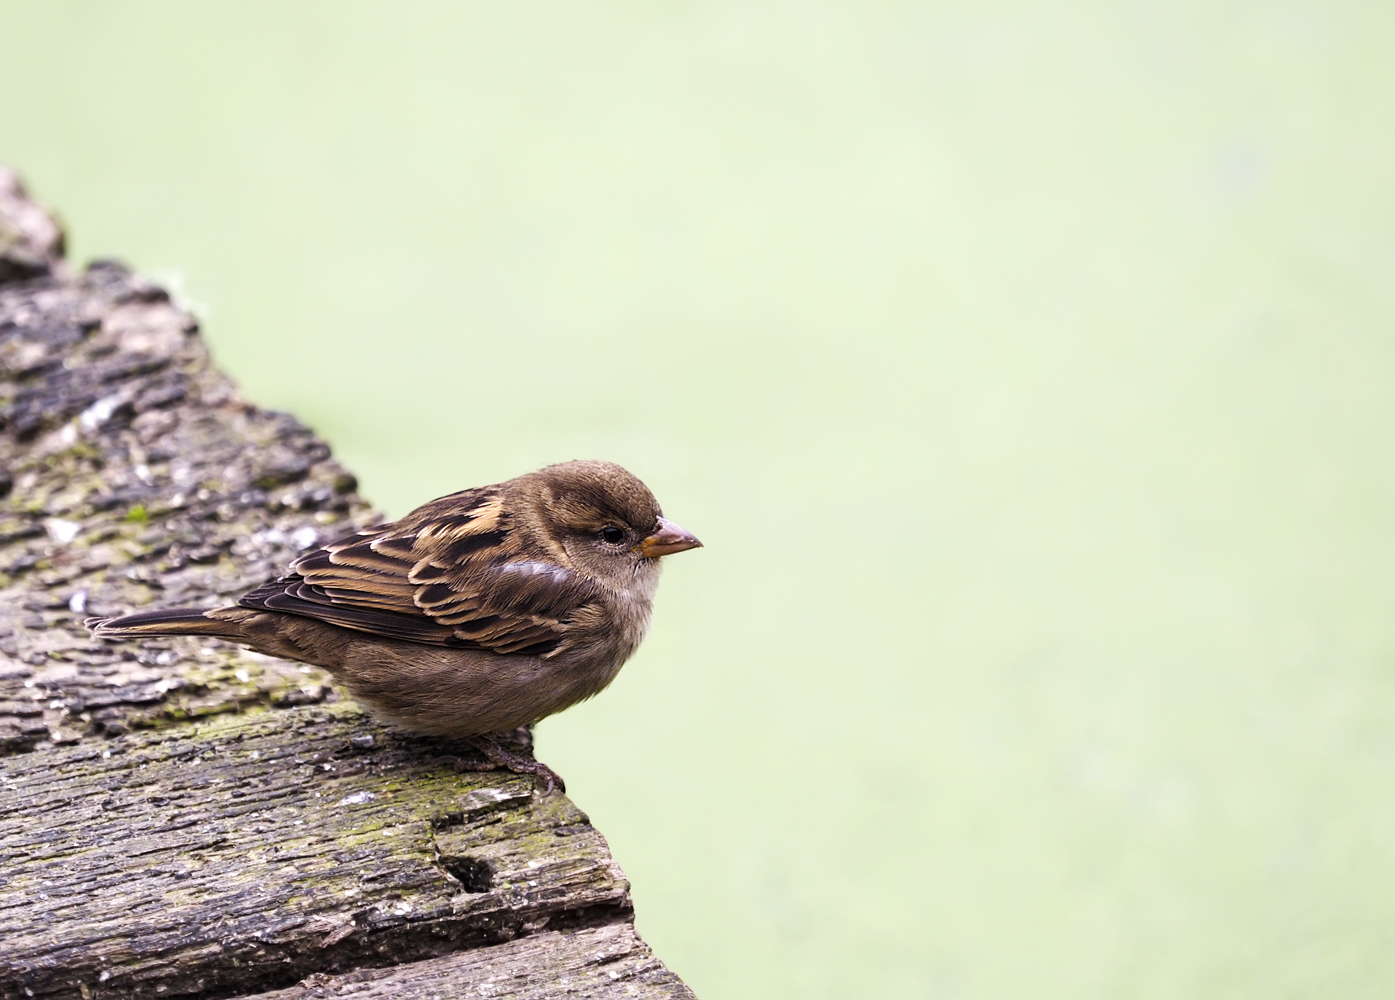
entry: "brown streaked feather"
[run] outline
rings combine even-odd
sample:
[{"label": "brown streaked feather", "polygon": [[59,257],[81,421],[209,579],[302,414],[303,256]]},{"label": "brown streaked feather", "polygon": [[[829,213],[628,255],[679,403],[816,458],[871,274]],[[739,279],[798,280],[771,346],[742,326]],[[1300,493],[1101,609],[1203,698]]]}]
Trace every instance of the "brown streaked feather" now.
[{"label": "brown streaked feather", "polygon": [[253,590],[239,601],[244,607],[296,614],[359,631],[434,645],[483,649],[502,654],[549,655],[567,648],[572,623],[590,622],[594,617],[583,610],[604,600],[601,585],[563,565],[530,561],[522,556],[525,543],[543,541],[525,537],[524,526],[511,524],[497,488],[488,487],[455,494],[426,504],[398,522],[371,527],[308,552],[290,564],[291,574]]}]

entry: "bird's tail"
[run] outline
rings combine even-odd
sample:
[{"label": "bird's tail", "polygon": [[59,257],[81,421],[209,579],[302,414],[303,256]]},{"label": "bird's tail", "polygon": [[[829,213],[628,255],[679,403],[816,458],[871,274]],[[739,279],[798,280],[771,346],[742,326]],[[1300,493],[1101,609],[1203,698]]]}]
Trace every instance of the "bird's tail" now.
[{"label": "bird's tail", "polygon": [[85,624],[97,638],[126,639],[161,636],[198,635],[240,640],[243,635],[240,619],[248,617],[247,611],[239,608],[216,609],[177,608],[146,611],[118,617],[86,619]]}]

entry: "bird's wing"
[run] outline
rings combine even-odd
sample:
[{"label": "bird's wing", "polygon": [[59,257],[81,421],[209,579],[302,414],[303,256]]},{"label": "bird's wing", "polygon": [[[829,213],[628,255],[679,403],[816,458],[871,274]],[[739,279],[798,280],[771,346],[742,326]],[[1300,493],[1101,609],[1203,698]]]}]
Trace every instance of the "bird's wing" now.
[{"label": "bird's wing", "polygon": [[602,596],[599,584],[554,562],[526,559],[497,493],[487,488],[456,494],[431,503],[398,522],[369,528],[303,554],[290,565],[291,574],[249,592],[238,602],[246,607],[291,613],[386,637],[437,645],[477,648],[503,654],[547,655],[561,650],[567,642],[569,624],[592,621]]}]

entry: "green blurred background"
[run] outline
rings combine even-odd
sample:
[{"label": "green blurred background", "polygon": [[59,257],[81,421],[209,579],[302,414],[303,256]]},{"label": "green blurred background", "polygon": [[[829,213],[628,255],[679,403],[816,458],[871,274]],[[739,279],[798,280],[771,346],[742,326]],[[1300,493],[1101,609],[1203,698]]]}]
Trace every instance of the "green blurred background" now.
[{"label": "green blurred background", "polygon": [[69,223],[74,258],[117,254],[203,305],[207,340],[251,398],[311,422],[391,515],[446,492],[572,457],[609,457],[632,468],[708,547],[670,560],[649,642],[606,695],[541,725],[539,748],[607,836],[634,885],[641,932],[702,997],[1382,998],[1395,991],[1395,449],[1395,8],[1367,2],[1065,3],[39,3],[2,0],[0,21],[0,152]]}]

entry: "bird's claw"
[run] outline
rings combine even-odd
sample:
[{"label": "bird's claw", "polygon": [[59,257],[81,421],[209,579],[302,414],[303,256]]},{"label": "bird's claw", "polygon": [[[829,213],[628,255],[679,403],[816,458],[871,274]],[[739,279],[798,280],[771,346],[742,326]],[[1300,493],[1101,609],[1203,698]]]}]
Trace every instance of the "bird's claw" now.
[{"label": "bird's claw", "polygon": [[506,749],[495,739],[489,736],[477,736],[467,738],[468,742],[484,755],[488,763],[470,762],[469,767],[457,769],[482,770],[505,768],[515,773],[530,774],[543,780],[547,783],[543,795],[551,794],[555,789],[562,792],[566,790],[565,782],[559,775],[546,765],[533,759],[520,756]]}]

